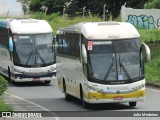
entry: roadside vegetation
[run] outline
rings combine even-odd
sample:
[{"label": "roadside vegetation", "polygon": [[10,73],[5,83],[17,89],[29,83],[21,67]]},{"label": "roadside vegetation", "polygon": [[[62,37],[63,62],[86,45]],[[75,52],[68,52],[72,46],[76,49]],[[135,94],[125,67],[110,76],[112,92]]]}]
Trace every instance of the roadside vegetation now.
[{"label": "roadside vegetation", "polygon": [[0,111],[13,111],[12,107],[11,106],[11,105],[5,103],[4,99],[1,97],[0,98]]},{"label": "roadside vegetation", "polygon": [[12,111],[12,107],[10,105],[6,104],[4,100],[2,95],[3,95],[7,88],[8,84],[4,77],[0,75],[0,111]]},{"label": "roadside vegetation", "polygon": [[156,29],[151,30],[139,29],[138,30],[141,36],[141,40],[144,42],[150,43],[157,42],[155,43],[160,42],[160,30]]}]

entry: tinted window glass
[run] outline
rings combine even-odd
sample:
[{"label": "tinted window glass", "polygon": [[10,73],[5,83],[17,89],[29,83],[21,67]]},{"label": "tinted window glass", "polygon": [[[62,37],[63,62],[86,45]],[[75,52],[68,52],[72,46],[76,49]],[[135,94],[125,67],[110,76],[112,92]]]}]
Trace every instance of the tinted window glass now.
[{"label": "tinted window glass", "polygon": [[58,35],[58,53],[66,55],[75,57],[79,57],[80,55],[80,35],[78,34],[65,33],[64,35]]}]

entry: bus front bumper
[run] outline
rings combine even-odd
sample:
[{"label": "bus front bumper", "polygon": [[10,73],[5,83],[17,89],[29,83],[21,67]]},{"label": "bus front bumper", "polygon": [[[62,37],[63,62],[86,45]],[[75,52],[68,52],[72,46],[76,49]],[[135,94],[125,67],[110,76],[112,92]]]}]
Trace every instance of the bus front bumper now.
[{"label": "bus front bumper", "polygon": [[47,81],[56,80],[57,79],[56,76],[56,72],[52,72],[54,73],[44,75],[42,76],[27,76],[29,75],[16,74],[13,80],[13,81],[18,82],[25,82],[38,81]]},{"label": "bus front bumper", "polygon": [[145,90],[140,90],[132,93],[124,94],[104,94],[96,92],[90,92],[89,91],[88,96],[87,96],[83,99],[88,103],[118,103],[129,102],[133,102],[144,101],[145,97]]}]

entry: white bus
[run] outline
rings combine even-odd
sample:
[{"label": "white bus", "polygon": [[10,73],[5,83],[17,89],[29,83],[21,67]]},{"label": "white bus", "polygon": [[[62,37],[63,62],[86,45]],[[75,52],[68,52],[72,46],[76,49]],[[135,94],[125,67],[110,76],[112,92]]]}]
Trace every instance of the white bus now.
[{"label": "white bus", "polygon": [[51,80],[54,80],[56,77],[56,70],[55,48],[53,44],[53,33],[52,29],[49,24],[45,21],[44,20],[28,19],[1,19],[0,22],[0,73],[8,78],[11,82],[13,81],[17,82],[38,81],[42,81],[46,83],[46,84],[50,84]]},{"label": "white bus", "polygon": [[57,32],[57,38],[56,38],[58,46],[57,49],[57,72],[58,86],[65,94],[65,99],[70,100],[71,96],[81,99],[83,107],[88,107],[89,104],[98,103],[106,103],[129,102],[129,105],[132,107],[136,106],[137,101],[143,101],[145,98],[145,88],[144,67],[144,63],[143,59],[142,48],[146,50],[147,54],[147,58],[150,59],[150,49],[145,43],[141,43],[139,34],[135,27],[129,23],[115,22],[89,22],[87,23],[81,23],[70,26],[64,28],[60,28]]}]

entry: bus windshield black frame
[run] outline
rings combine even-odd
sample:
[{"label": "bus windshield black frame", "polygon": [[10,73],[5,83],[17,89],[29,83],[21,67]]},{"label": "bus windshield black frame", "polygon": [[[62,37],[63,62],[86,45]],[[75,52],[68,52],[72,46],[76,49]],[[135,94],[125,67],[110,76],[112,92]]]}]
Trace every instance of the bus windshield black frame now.
[{"label": "bus windshield black frame", "polygon": [[88,56],[88,77],[89,81],[104,84],[123,84],[130,83],[144,79],[144,74],[143,59],[141,47],[141,43],[139,38],[134,38],[136,39],[131,39],[111,40],[88,40],[87,47],[86,45]]},{"label": "bus windshield black frame", "polygon": [[47,33],[45,34],[19,34],[13,35],[14,47],[13,56],[14,60],[14,64],[18,66],[25,67],[44,67],[50,65],[55,64],[55,56],[56,58],[55,52],[55,48],[53,44],[53,37],[52,33]]}]

